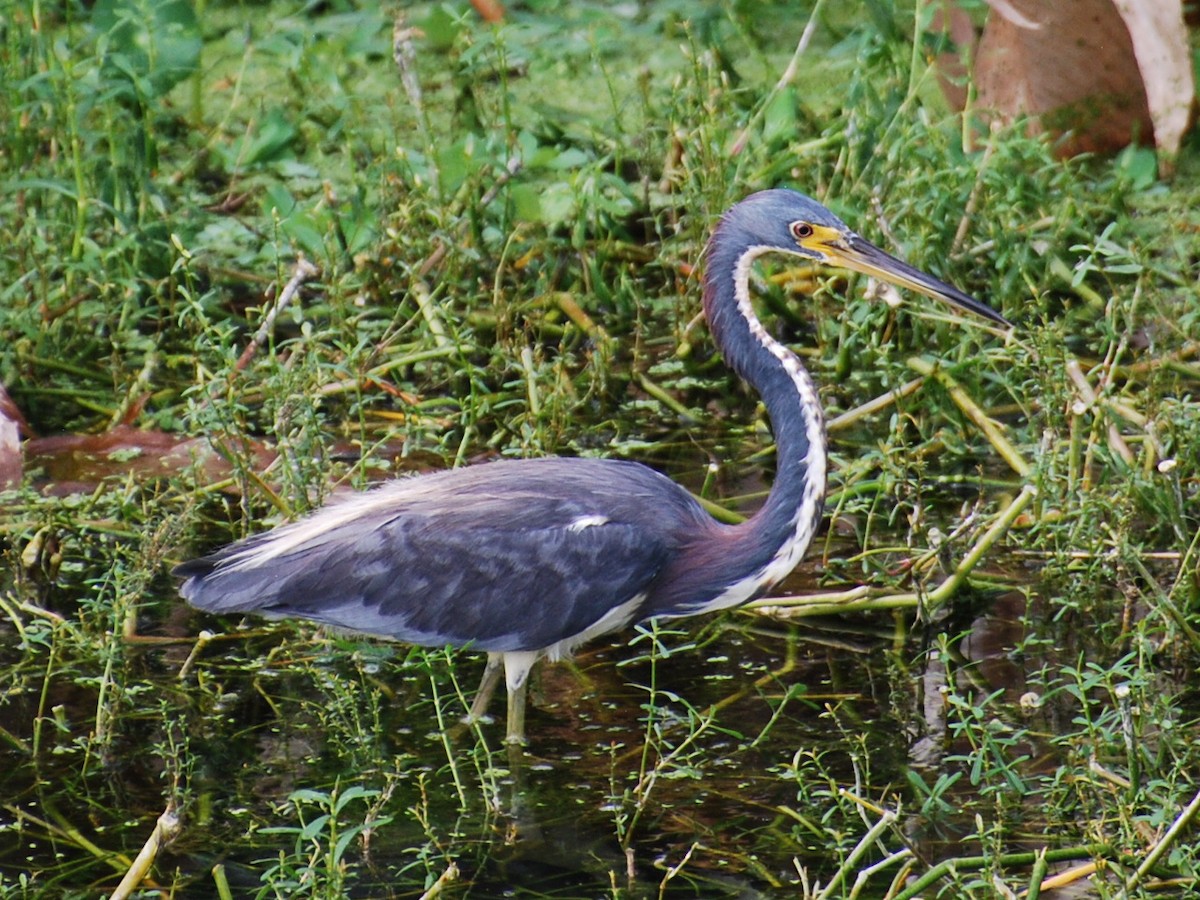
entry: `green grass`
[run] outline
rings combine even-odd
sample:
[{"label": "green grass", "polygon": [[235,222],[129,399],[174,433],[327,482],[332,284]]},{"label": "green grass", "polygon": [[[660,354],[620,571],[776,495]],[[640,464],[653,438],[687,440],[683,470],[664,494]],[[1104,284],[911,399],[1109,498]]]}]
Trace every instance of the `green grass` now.
[{"label": "green grass", "polygon": [[[1200,875],[1196,840],[1200,510],[1200,297],[1193,274],[1200,190],[1194,142],[1184,148],[1175,180],[1158,182],[1149,150],[1065,162],[1015,127],[964,150],[962,120],[944,109],[905,10],[824,6],[794,83],[775,89],[811,9],[782,3],[527,3],[498,30],[481,25],[466,4],[414,4],[408,68],[393,62],[392,21],[372,5],[13,1],[0,12],[0,379],[38,436],[103,434],[122,424],[195,441],[156,469],[161,450],[128,448],[90,460],[28,448],[24,483],[0,495],[0,898],[85,897],[113,890],[166,809],[180,822],[149,876],[176,896],[496,896],[733,897],[749,891],[818,897],[985,897],[1037,887],[1048,863],[1099,860],[1095,897],[1186,896]],[[995,305],[1019,325],[1009,342],[910,298],[902,311],[863,297],[864,282],[769,269],[760,305],[773,332],[805,355],[834,428],[828,526],[769,618],[755,611],[643,630],[542,674],[531,715],[531,759],[510,760],[493,725],[450,734],[479,672],[474,656],[349,640],[301,624],[223,621],[188,611],[168,574],[171,564],[388,476],[511,455],[596,455],[644,460],[733,514],[752,512],[771,478],[771,435],[757,403],[721,365],[699,316],[698,262],[718,213],[749,191],[781,184],[810,192],[874,241]],[[302,256],[317,269],[259,336]]]}]

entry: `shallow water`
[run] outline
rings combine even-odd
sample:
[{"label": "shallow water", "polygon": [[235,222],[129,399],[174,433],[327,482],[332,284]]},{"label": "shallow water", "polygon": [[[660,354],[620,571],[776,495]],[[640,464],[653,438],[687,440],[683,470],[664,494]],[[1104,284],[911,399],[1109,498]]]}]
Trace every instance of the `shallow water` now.
[{"label": "shallow water", "polygon": [[[848,871],[858,872],[892,854],[892,862],[864,881],[856,897],[884,897],[907,859],[923,868],[952,857],[1082,842],[1081,830],[1049,809],[1057,766],[1082,767],[1085,748],[1057,738],[1077,731],[1078,702],[1058,686],[1065,663],[1090,660],[1102,669],[1126,651],[1095,630],[1060,623],[1036,584],[1037,569],[997,551],[988,556],[980,583],[1001,586],[962,590],[944,610],[783,621],[745,612],[667,622],[586,645],[570,663],[540,666],[532,680],[526,750],[512,752],[503,743],[503,697],[494,699],[495,721],[471,730],[458,725],[482,670],[482,658],[326,634],[304,625],[206,617],[182,603],[165,577],[140,609],[136,636],[103,640],[94,617],[114,614],[81,607],[56,611],[92,632],[31,614],[0,619],[0,877],[39,873],[29,896],[88,895],[115,885],[171,798],[181,817],[181,830],[156,861],[155,876],[178,897],[213,897],[213,865],[220,865],[235,895],[291,896],[420,897],[454,863],[459,877],[444,897],[796,897],[802,881],[827,883],[886,807],[896,820]],[[836,535],[817,544],[779,593],[807,593],[821,582],[821,554],[834,567],[854,558],[855,546]],[[757,465],[744,465],[736,489],[752,507],[767,483]],[[1002,847],[985,845],[980,816],[1009,825]],[[374,793],[349,799],[331,819],[325,807],[357,788]],[[1111,684],[1100,679],[1095,705],[1111,707]],[[206,627],[217,636],[196,653],[196,636]],[[875,542],[903,548],[905,540],[874,534]],[[1158,686],[1165,696],[1184,691],[1173,683]]]},{"label": "shallow water", "polygon": [[[351,896],[418,896],[452,859],[470,896],[605,896],[764,897],[795,883],[799,866],[821,881],[837,867],[829,836],[846,852],[877,817],[864,807],[862,821],[847,818],[833,797],[840,788],[872,803],[903,789],[910,767],[932,784],[939,774],[961,770],[961,741],[947,730],[947,682],[970,680],[974,695],[998,697],[997,709],[1020,710],[1026,674],[1047,662],[1012,653],[1024,634],[1022,593],[1014,592],[991,600],[962,639],[949,642],[955,658],[921,650],[922,636],[902,642],[879,618],[787,624],[744,613],[680,623],[655,636],[662,651],[652,660],[649,632],[584,647],[572,664],[543,665],[532,686],[528,749],[513,755],[502,745],[502,699],[496,697],[497,722],[443,736],[437,717],[450,724],[464,711],[443,655],[339,638],[323,640],[283,624],[212,643],[182,681],[177,677],[189,644],[135,645],[127,663],[128,712],[104,745],[87,739],[98,693],[65,676],[53,678],[43,707],[52,710],[37,759],[7,745],[0,789],[8,804],[0,837],[0,873],[38,868],[78,887],[80,875],[104,883],[107,869],[53,830],[54,816],[88,829],[88,837],[106,850],[134,853],[178,779],[183,831],[158,861],[158,873],[182,872],[181,897],[212,897],[211,865],[220,860],[235,891],[250,891],[283,851],[298,860],[314,845],[268,829],[314,821],[321,811],[311,806],[301,815],[286,799],[297,788],[342,792],[354,785],[387,793],[376,814],[392,818],[346,848]],[[929,819],[913,804],[897,823],[916,853],[927,860],[962,854],[974,831],[974,790],[964,778],[943,796],[954,809]],[[8,684],[0,726],[25,738],[41,697],[43,672],[30,665]],[[143,623],[146,637],[196,632],[192,613],[171,607],[167,620]],[[478,658],[459,653],[453,671],[468,691],[482,669]],[[363,823],[368,802],[354,801],[341,814],[343,829]],[[1029,745],[1029,766],[1053,763],[1054,748]],[[1037,834],[1038,809],[1012,805]],[[862,895],[881,897],[890,875]],[[1031,713],[1052,718],[1052,706]]]}]

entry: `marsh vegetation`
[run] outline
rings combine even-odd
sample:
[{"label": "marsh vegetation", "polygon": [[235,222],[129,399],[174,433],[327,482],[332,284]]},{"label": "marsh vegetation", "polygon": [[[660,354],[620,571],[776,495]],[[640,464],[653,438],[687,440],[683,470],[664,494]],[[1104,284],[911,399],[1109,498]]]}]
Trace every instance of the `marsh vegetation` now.
[{"label": "marsh vegetation", "polygon": [[[1200,648],[1200,178],[1193,142],[1170,183],[1159,182],[1151,150],[1059,161],[1049,142],[1010,128],[978,136],[943,104],[927,62],[936,48],[907,4],[825,5],[804,52],[792,58],[813,4],[530,2],[488,27],[464,4],[292,3],[11,0],[0,8],[0,377],[28,424],[23,477],[0,497],[0,898],[92,897],[113,892],[158,826],[164,839],[138,897],[815,897],[1192,896],[1200,876],[1197,668]],[[303,624],[204,618],[178,600],[170,565],[387,477],[511,456],[554,454],[638,459],[665,471],[729,518],[752,513],[771,480],[771,433],[754,397],[721,365],[699,316],[698,260],[719,212],[751,190],[782,184],[810,193],[872,240],[994,305],[1019,326],[1009,340],[913,298],[868,297],[865,280],[768,267],[757,284],[768,327],[806,358],[828,410],[832,451],[828,521],[798,573],[759,609],[637,628],[535,678],[526,755],[506,752],[500,723],[455,732],[483,663],[476,655],[363,641]]]}]

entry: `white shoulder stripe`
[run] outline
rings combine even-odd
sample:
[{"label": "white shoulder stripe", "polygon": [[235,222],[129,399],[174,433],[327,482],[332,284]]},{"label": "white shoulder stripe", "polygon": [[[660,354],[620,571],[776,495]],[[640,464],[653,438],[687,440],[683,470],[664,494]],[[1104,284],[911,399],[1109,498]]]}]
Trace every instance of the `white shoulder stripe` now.
[{"label": "white shoulder stripe", "polygon": [[590,527],[595,527],[604,525],[608,523],[609,519],[601,515],[586,515],[575,519],[567,527],[569,531],[578,533]]}]

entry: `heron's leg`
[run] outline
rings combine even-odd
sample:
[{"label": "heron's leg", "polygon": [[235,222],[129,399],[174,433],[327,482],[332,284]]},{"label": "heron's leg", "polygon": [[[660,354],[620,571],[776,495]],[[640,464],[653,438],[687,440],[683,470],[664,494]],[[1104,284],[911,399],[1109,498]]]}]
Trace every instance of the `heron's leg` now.
[{"label": "heron's leg", "polygon": [[517,651],[503,654],[508,701],[507,714],[507,741],[511,744],[527,744],[525,734],[525,713],[528,678],[530,670],[540,656],[541,651]]},{"label": "heron's leg", "polygon": [[524,682],[516,688],[508,690],[507,701],[507,730],[506,741],[512,745],[523,745],[527,743],[525,732],[525,713],[527,694],[527,682]]},{"label": "heron's leg", "polygon": [[479,721],[486,715],[489,704],[502,675],[503,653],[488,653],[487,661],[481,682],[471,706],[464,721],[469,725]]}]

